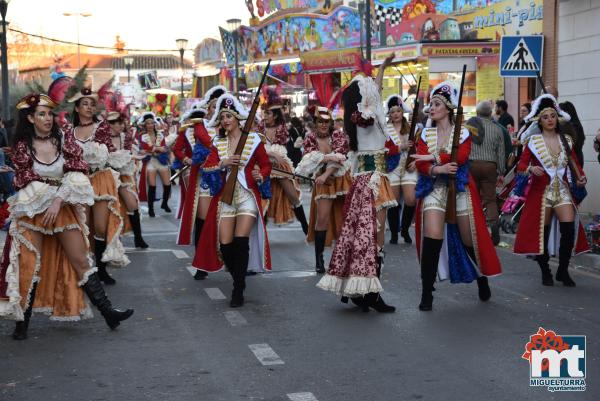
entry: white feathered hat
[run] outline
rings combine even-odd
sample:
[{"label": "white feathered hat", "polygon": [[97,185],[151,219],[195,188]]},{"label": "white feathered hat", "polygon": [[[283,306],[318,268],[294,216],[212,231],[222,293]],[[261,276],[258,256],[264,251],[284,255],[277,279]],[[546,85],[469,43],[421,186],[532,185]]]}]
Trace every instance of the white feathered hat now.
[{"label": "white feathered hat", "polygon": [[144,112],[140,117],[137,122],[138,125],[142,125],[146,119],[152,119],[155,124],[157,123],[157,120],[155,114],[152,112]]},{"label": "white feathered hat", "polygon": [[217,85],[211,88],[205,93],[203,102],[205,103],[205,108],[208,109],[213,102],[216,102],[219,97],[224,94],[227,93],[227,89],[223,86],[221,85]]},{"label": "white feathered hat", "polygon": [[532,121],[537,121],[539,117],[542,112],[549,108],[553,109],[557,112],[558,116],[566,121],[571,121],[571,116],[560,108],[558,103],[554,96],[550,94],[542,94],[532,103],[531,108],[531,112],[523,119],[527,122]]},{"label": "white feathered hat", "polygon": [[181,120],[183,121],[187,120],[191,118],[204,118],[208,113],[206,107],[206,103],[204,99],[199,101],[195,101],[189,109],[181,116]]},{"label": "white feathered hat", "polygon": [[384,106],[385,104],[385,111],[386,115],[389,114],[391,108],[396,107],[400,107],[403,111],[405,113],[410,113],[412,112],[412,108],[406,104],[400,96],[396,94],[391,94],[386,100]]},{"label": "white feathered hat", "polygon": [[213,127],[217,126],[220,120],[220,116],[223,112],[227,112],[231,113],[234,117],[241,121],[248,119],[248,112],[244,106],[239,101],[236,97],[229,93],[225,93],[219,97],[216,102],[215,112],[208,124],[209,126]]},{"label": "white feathered hat", "polygon": [[459,95],[459,91],[454,82],[450,81],[444,81],[433,88],[430,97],[432,101],[435,97],[439,99],[450,109],[455,109],[458,107]]}]

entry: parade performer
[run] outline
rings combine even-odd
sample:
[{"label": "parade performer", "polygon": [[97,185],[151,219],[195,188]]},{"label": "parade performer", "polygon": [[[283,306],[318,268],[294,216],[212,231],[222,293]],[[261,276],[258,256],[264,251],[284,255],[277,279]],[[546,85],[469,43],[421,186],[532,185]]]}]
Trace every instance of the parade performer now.
[{"label": "parade performer", "polygon": [[[289,135],[282,110],[283,104],[278,94],[272,90],[266,90],[266,102],[262,104],[263,119],[258,125],[257,131],[266,137],[266,149],[273,166],[292,174],[294,170],[293,164],[287,155],[287,145]],[[274,172],[270,175],[272,179],[272,197],[268,205],[267,216],[276,224],[286,224],[293,221],[294,215],[299,222],[305,235],[308,233],[308,225],[300,197],[301,193],[296,181],[285,175]]]},{"label": "parade performer", "polygon": [[65,126],[65,135],[71,137],[83,150],[83,159],[89,164],[89,175],[95,194],[95,203],[88,212],[88,222],[93,222],[92,226],[96,261],[99,277],[106,284],[115,284],[116,282],[106,271],[107,264],[120,267],[125,266],[130,262],[126,255],[120,237],[123,233],[124,221],[120,213],[120,206],[118,190],[119,186],[118,173],[111,169],[108,163],[109,153],[115,150],[111,140],[111,128],[106,121],[98,122],[95,114],[98,96],[88,88],[83,88],[67,101],[74,104],[72,115],[72,125]]},{"label": "parade performer", "polygon": [[141,221],[139,210],[139,200],[137,196],[137,190],[134,176],[135,172],[135,159],[133,159],[132,150],[133,138],[130,131],[125,131],[125,118],[119,111],[113,111],[108,114],[106,119],[109,124],[112,131],[111,136],[112,145],[115,150],[109,153],[108,160],[109,165],[120,174],[119,179],[120,180],[119,193],[121,208],[121,215],[125,222],[126,216],[130,224],[125,224],[124,233],[132,231],[134,235],[134,244],[136,248],[147,249],[148,245],[144,240],[142,236]]},{"label": "parade performer", "polygon": [[[208,272],[217,272],[225,264],[233,279],[233,290],[230,302],[231,307],[243,306],[244,301],[245,277],[247,270],[262,271],[271,269],[270,253],[266,228],[264,224],[261,198],[270,196],[269,185],[270,181],[271,165],[260,135],[256,133],[249,133],[241,156],[234,154],[242,133],[240,122],[250,117],[244,107],[232,94],[223,94],[217,101],[215,114],[209,124],[213,126],[219,126],[219,133],[214,139],[212,148],[208,157],[203,166],[203,186],[210,188],[212,199],[198,245],[192,266]],[[223,188],[230,168],[235,165],[239,166],[232,205],[222,202]]]},{"label": "parade performer", "polygon": [[[417,250],[421,265],[422,295],[419,309],[423,311],[431,311],[433,299],[432,292],[437,273],[440,280],[450,278],[452,283],[477,281],[480,300],[487,301],[491,296],[487,276],[494,276],[501,273],[501,267],[487,227],[477,189],[468,169],[468,159],[471,147],[471,139],[469,131],[461,126],[457,162],[453,163],[450,159],[454,129],[454,113],[458,106],[459,92],[452,82],[446,81],[436,86],[432,91],[429,112],[432,127],[424,128],[417,143],[416,165],[420,175],[416,191],[418,200],[416,226]],[[459,238],[449,235],[448,226],[445,221],[447,199],[449,189],[448,174],[456,174],[456,210]],[[456,243],[449,242],[456,239]]]},{"label": "parade performer", "polygon": [[45,94],[30,94],[17,103],[18,119],[14,141],[14,150],[11,157],[15,167],[15,186],[18,192],[9,199],[11,223],[0,270],[0,290],[0,316],[18,321],[12,337],[16,340],[27,339],[27,332],[32,312],[42,312],[50,316],[51,320],[72,321],[91,317],[91,311],[84,298],[84,292],[101,313],[109,327],[113,329],[132,315],[133,310],[119,311],[113,308],[105,293],[88,253],[90,248],[85,208],[95,203],[94,189],[87,176],[89,166],[82,158],[82,150],[76,143],[73,135],[63,135],[53,120],[52,110],[57,104]]},{"label": "parade performer", "polygon": [[400,151],[400,160],[397,167],[389,174],[390,183],[395,197],[399,203],[403,199],[402,216],[402,225],[400,230],[399,230],[400,220],[399,206],[388,209],[388,222],[391,233],[390,244],[398,244],[398,230],[400,231],[405,243],[411,244],[412,240],[409,233],[409,229],[412,223],[415,211],[416,200],[415,193],[415,189],[418,178],[414,160],[407,161],[409,149],[413,147],[413,141],[409,140],[410,125],[404,115],[404,113],[412,113],[411,108],[397,95],[392,95],[385,101],[386,111],[389,119],[388,128],[389,136]]},{"label": "parade performer", "polygon": [[[201,168],[212,145],[212,138],[205,129],[204,120],[206,113],[203,103],[198,102],[192,106],[187,115],[187,123],[178,138],[173,150],[177,158],[183,160],[183,165],[189,166],[186,170],[186,181],[187,185],[186,196],[181,219],[177,241],[177,245],[190,245],[193,231],[193,245],[197,247],[200,236],[211,200],[210,188],[203,188],[201,184]],[[207,277],[207,272],[198,269],[193,277],[199,281]]]},{"label": "parade performer", "polygon": [[345,201],[343,223],[341,233],[335,245],[327,274],[318,282],[317,286],[342,296],[342,302],[347,302],[348,297],[352,297],[352,301],[367,311],[370,307],[380,312],[394,312],[396,308],[385,304],[380,294],[383,290],[380,279],[384,255],[383,251],[386,209],[397,205],[387,178],[388,164],[398,163],[397,146],[392,146],[385,129],[385,117],[380,93],[384,70],[394,57],[393,53],[385,59],[375,81],[369,76],[357,75],[343,92],[342,101],[344,108],[344,129],[349,138],[349,146],[353,153],[353,171],[354,181]]},{"label": "parade performer", "polygon": [[554,285],[548,259],[558,251],[559,263],[555,278],[565,286],[574,287],[575,283],[570,276],[568,271],[571,255],[590,251],[583,227],[578,217],[577,206],[583,199],[586,178],[573,149],[573,139],[560,131],[559,119],[569,121],[570,117],[567,113],[561,110],[555,98],[547,93],[537,98],[532,105],[531,113],[525,118],[525,122],[532,122],[530,128],[540,132],[531,135],[525,134],[526,140],[523,147],[523,152],[517,166],[517,181],[515,193],[521,196],[528,181],[531,182],[519,223],[514,245],[514,253],[535,256],[542,273],[542,284],[548,286]]},{"label": "parade performer", "polygon": [[144,156],[142,171],[140,175],[140,191],[144,190],[147,182],[148,186],[147,194],[148,204],[148,213],[150,217],[155,217],[154,204],[156,197],[156,179],[158,174],[163,186],[163,190],[161,208],[166,212],[170,214],[171,210],[168,205],[171,191],[170,179],[169,150],[167,146],[165,137],[162,132],[157,130],[157,123],[153,112],[145,112],[138,121],[141,132],[139,139],[139,146],[140,154]]},{"label": "parade performer", "polygon": [[301,175],[314,177],[315,181],[311,201],[311,208],[307,241],[315,243],[316,273],[325,273],[325,267],[323,253],[325,246],[331,245],[332,241],[337,238],[342,224],[342,214],[345,195],[349,192],[352,182],[350,171],[350,164],[346,157],[349,151],[348,138],[342,131],[334,130],[331,113],[326,107],[318,107],[314,117],[317,131],[308,133],[303,144],[304,154],[295,172]]}]

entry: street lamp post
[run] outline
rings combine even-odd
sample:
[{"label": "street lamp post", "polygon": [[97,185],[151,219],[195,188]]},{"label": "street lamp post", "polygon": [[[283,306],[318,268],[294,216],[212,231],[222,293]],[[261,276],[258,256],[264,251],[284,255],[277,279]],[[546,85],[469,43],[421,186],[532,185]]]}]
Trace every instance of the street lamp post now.
[{"label": "street lamp post", "polygon": [[130,73],[134,60],[134,58],[129,56],[123,58],[124,63],[127,70],[127,82],[130,83]]},{"label": "street lamp post", "polygon": [[1,25],[2,32],[0,38],[0,52],[1,50],[0,62],[2,70],[1,73],[2,95],[2,116],[5,121],[10,119],[9,97],[8,76],[7,42],[7,38],[8,22],[5,20],[8,6],[8,1],[4,0],[0,0],[0,13],[2,18]]},{"label": "street lamp post", "polygon": [[238,84],[238,76],[239,76],[238,72],[239,68],[238,61],[238,36],[239,28],[241,24],[241,19],[230,19],[226,21],[228,25],[228,28],[231,33],[233,37],[234,45],[234,54],[235,72],[234,87],[234,91],[237,95],[239,89]]},{"label": "street lamp post", "polygon": [[93,14],[86,12],[80,13],[76,13],[64,12],[63,15],[68,17],[73,15],[76,19],[77,35],[77,49],[78,69],[82,68],[81,67],[80,58],[80,28],[79,30],[80,24],[80,17],[89,17]]},{"label": "street lamp post", "polygon": [[181,74],[181,97],[183,100],[184,96],[184,53],[188,43],[188,39],[176,39],[176,43],[180,54]]}]

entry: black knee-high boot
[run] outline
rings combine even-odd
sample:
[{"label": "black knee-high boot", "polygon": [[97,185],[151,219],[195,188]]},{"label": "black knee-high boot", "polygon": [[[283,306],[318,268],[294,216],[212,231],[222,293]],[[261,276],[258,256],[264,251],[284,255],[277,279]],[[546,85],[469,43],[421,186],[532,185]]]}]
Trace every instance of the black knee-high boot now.
[{"label": "black knee-high boot", "polygon": [[[380,294],[381,293],[368,293],[364,299],[363,310],[368,309],[370,307],[380,313],[392,313],[397,309],[393,306],[386,304]],[[377,258],[377,277],[380,279],[384,261],[384,253],[383,249],[381,249]]]},{"label": "black knee-high boot", "polygon": [[[196,217],[195,221],[194,232],[194,245],[197,250],[197,246],[201,234],[204,222],[204,220],[197,217]],[[202,270],[197,270],[194,276],[195,281],[196,280],[204,280],[208,275],[208,273]]]},{"label": "black knee-high boot", "polygon": [[123,311],[118,310],[113,308],[111,303],[106,294],[100,282],[99,276],[95,273],[89,276],[86,283],[82,286],[85,292],[94,306],[96,306],[101,313],[109,327],[113,330],[123,321],[129,318],[133,314],[134,310],[130,309]]},{"label": "black knee-high boot", "polygon": [[140,248],[145,249],[149,247],[145,242],[142,236],[141,225],[139,210],[135,209],[132,214],[129,214],[129,217],[134,235],[134,244],[136,248]]},{"label": "black knee-high boot", "polygon": [[550,226],[545,224],[544,229],[544,239],[543,248],[544,250],[542,255],[537,255],[535,258],[540,268],[542,275],[542,284],[545,286],[553,286],[554,283],[551,270],[549,264],[549,260],[550,258],[548,250],[548,245],[550,233]]},{"label": "black knee-high boot", "polygon": [[17,321],[12,336],[14,340],[23,340],[27,339],[27,333],[31,316],[37,288],[38,283],[35,282],[30,293],[30,303],[28,307],[24,313],[24,321]]},{"label": "black knee-high boot", "polygon": [[116,280],[113,279],[108,273],[106,269],[106,262],[102,262],[102,256],[106,248],[106,241],[101,239],[94,238],[95,248],[95,258],[96,266],[98,270],[98,277],[104,284],[108,285],[112,285],[116,284]]},{"label": "black knee-high boot", "polygon": [[147,201],[148,205],[148,211],[149,217],[155,217],[154,206],[154,204],[156,196],[156,186],[148,186],[148,191],[147,195],[148,199]]},{"label": "black knee-high boot", "polygon": [[428,311],[432,310],[433,295],[432,295],[433,287],[436,277],[441,249],[443,244],[443,240],[424,237],[421,253],[421,269],[422,291],[421,301],[419,305],[419,310],[424,311]]},{"label": "black knee-high boot", "polygon": [[325,270],[323,254],[325,246],[327,230],[322,231],[315,231],[315,249],[316,267],[315,269],[316,273],[321,274],[325,273]]},{"label": "black knee-high boot", "polygon": [[560,222],[560,232],[561,234],[559,252],[559,264],[555,280],[563,282],[563,285],[569,287],[575,287],[576,283],[570,278],[568,271],[570,261],[575,241],[575,226],[574,222]]},{"label": "black knee-high boot", "polygon": [[[491,297],[491,289],[490,289],[487,277],[483,276],[477,277],[478,290],[478,294],[481,301],[488,301]],[[474,264],[478,263],[477,262],[475,252],[473,247],[465,247],[468,254]]]},{"label": "black knee-high boot", "polygon": [[303,231],[306,236],[308,232],[308,225],[303,207],[301,204],[300,205],[294,208],[294,212],[295,216],[300,223]]},{"label": "black knee-high boot", "polygon": [[402,219],[401,234],[406,244],[412,244],[412,239],[410,236],[409,229],[412,223],[416,208],[415,206],[408,206],[404,205],[402,213]]},{"label": "black knee-high boot", "polygon": [[388,225],[391,233],[390,244],[398,244],[398,235],[400,223],[399,206],[395,206],[388,209],[387,214]]},{"label": "black knee-high boot", "polygon": [[243,306],[244,302],[244,298],[243,293],[246,286],[245,281],[249,260],[249,237],[234,237],[234,242],[233,242],[235,251],[234,258],[235,256],[234,263],[236,266],[234,274],[232,275],[234,280],[231,300],[230,303],[230,307],[234,308]]},{"label": "black knee-high boot", "polygon": [[169,208],[168,203],[170,197],[171,191],[171,187],[172,186],[168,185],[167,186],[163,186],[163,193],[161,207],[165,212],[170,213],[171,213],[171,209]]}]

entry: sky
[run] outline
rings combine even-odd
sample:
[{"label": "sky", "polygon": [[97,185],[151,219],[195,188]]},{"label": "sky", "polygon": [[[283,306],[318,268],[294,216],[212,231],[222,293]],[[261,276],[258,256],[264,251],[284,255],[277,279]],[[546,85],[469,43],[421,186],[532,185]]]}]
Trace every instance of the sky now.
[{"label": "sky", "polygon": [[[7,19],[11,24],[26,32],[63,40],[77,42],[76,17],[64,17],[63,12],[78,13],[92,13],[92,16],[80,19],[80,43],[103,46],[113,46],[118,33],[128,48],[153,49],[176,49],[175,38],[188,38],[188,48],[193,49],[203,38],[210,37],[220,39],[218,26],[226,27],[226,19],[239,18],[246,25],[250,15],[243,0],[168,0],[164,1],[148,0],[11,0],[8,6]],[[191,58],[191,54],[186,55]]]}]

